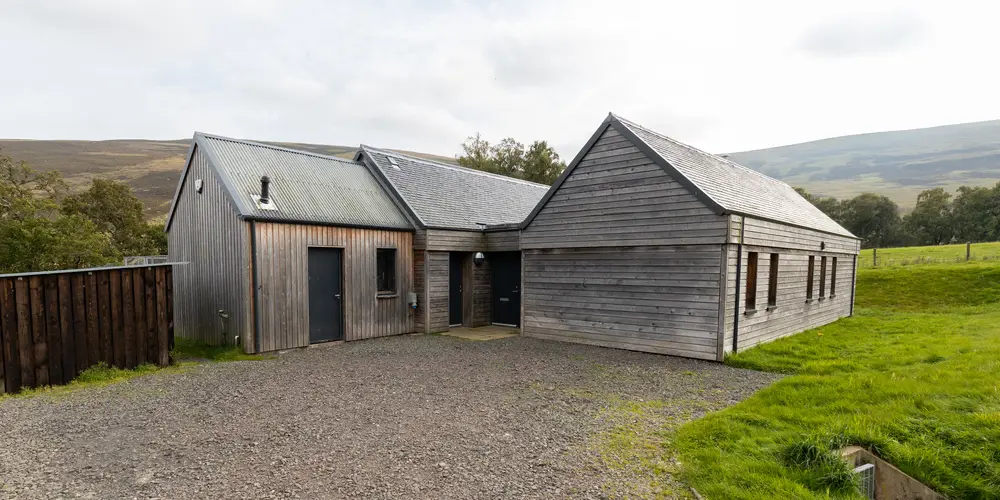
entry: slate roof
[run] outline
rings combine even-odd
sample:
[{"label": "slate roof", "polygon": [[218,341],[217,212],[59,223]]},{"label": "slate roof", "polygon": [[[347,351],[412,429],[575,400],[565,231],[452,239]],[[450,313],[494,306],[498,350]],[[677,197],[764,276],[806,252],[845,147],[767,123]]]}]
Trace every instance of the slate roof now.
[{"label": "slate roof", "polygon": [[[720,214],[730,213],[744,215],[852,238],[856,237],[801,196],[789,185],[729,160],[698,149],[665,136],[611,113],[561,178],[557,182],[553,190],[557,188],[586,152],[608,126],[613,126],[655,161],[678,181]],[[541,203],[521,226],[526,226],[541,208]]]},{"label": "slate roof", "polygon": [[519,224],[531,211],[548,190],[549,186],[411,156],[395,152],[362,145],[357,158],[367,155],[417,218],[428,228],[471,230],[483,229],[482,225]]},{"label": "slate roof", "polygon": [[[195,133],[194,144],[205,153],[236,206],[241,217],[256,220],[270,220],[361,227],[412,230],[413,226],[364,164],[349,160],[201,133]],[[260,180],[266,174],[270,179],[270,196],[277,210],[260,210],[254,195],[260,195]],[[170,214],[171,219],[180,193],[178,189]],[[187,174],[186,166],[181,182]]]}]

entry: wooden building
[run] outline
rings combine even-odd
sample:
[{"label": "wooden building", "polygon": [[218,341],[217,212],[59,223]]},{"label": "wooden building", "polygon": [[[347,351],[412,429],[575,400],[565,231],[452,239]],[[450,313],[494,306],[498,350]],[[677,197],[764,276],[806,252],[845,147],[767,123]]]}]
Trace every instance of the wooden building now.
[{"label": "wooden building", "polygon": [[520,326],[521,314],[520,276],[521,272],[519,225],[547,192],[549,186],[465,168],[455,165],[362,145],[355,159],[367,165],[414,223],[414,288],[418,301],[415,319],[415,331],[429,333],[444,331],[455,326],[480,326],[492,324]]},{"label": "wooden building", "polygon": [[407,303],[407,292],[412,291],[414,226],[365,165],[353,161],[211,135],[196,133],[166,223],[170,261],[190,263],[174,272],[175,334],[215,344],[239,342],[247,353],[260,352],[305,346],[316,342],[360,339],[413,332],[414,315]]},{"label": "wooden building", "polygon": [[728,160],[688,146],[611,114],[521,225],[520,246],[523,252],[523,333],[527,336],[721,361],[726,354],[852,315],[858,239],[799,195],[792,187]]}]

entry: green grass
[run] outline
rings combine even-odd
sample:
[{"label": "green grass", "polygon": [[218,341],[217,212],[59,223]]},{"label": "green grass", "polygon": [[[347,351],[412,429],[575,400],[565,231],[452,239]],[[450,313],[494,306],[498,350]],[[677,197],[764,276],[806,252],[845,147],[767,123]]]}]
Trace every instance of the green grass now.
[{"label": "green grass", "polygon": [[681,427],[672,441],[683,462],[682,477],[708,498],[855,498],[849,477],[830,453],[846,444],[863,445],[950,498],[1000,499],[1000,263],[961,264],[861,270],[858,275],[856,316],[731,356],[726,362],[732,366],[792,374],[742,403]]},{"label": "green grass", "polygon": [[[966,257],[966,244],[961,244],[912,247],[889,248],[877,249],[878,260],[877,267],[890,267],[934,263],[951,263],[964,262]],[[976,261],[983,260],[995,260],[1000,259],[1000,242],[990,242],[988,243],[972,243],[971,248],[970,260]],[[863,249],[859,255],[859,267],[866,268],[874,267],[873,249]]]},{"label": "green grass", "polygon": [[174,348],[171,352],[171,357],[176,360],[192,359],[218,361],[222,362],[229,361],[254,360],[268,359],[269,356],[246,354],[237,346],[213,346],[189,339],[177,337],[174,342]]}]

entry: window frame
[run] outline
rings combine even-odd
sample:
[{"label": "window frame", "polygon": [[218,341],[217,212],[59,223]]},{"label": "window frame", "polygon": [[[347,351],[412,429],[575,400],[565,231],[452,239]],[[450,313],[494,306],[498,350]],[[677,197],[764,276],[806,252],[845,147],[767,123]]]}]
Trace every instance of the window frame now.
[{"label": "window frame", "polygon": [[[376,249],[376,292],[377,296],[385,297],[398,295],[397,262],[397,249],[390,247],[381,247]],[[385,279],[388,283],[383,283],[383,273],[388,272]],[[385,255],[389,255],[389,262],[384,262]],[[389,268],[383,268],[385,264]]]},{"label": "window frame", "polygon": [[829,297],[832,298],[836,296],[836,285],[837,263],[837,256],[832,257],[831,268],[830,291]]},{"label": "window frame", "polygon": [[815,267],[815,255],[808,255],[808,268],[806,280],[806,302],[813,302],[813,295]]},{"label": "window frame", "polygon": [[757,279],[758,269],[758,252],[748,252],[747,257],[747,269],[745,293],[745,314],[756,312]]},{"label": "window frame", "polygon": [[820,274],[819,291],[819,300],[824,300],[826,297],[826,282],[827,260],[827,256],[821,256]]},{"label": "window frame", "polygon": [[768,297],[767,310],[774,310],[777,306],[778,273],[779,263],[779,254],[775,253],[770,254],[769,268]]}]

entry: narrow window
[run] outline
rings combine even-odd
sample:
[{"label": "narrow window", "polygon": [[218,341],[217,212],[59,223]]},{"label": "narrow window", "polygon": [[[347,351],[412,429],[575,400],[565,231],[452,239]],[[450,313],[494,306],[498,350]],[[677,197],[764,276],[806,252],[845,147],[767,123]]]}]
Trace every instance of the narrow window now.
[{"label": "narrow window", "polygon": [[831,270],[830,295],[831,298],[835,297],[836,291],[837,269],[837,257],[832,257]]},{"label": "narrow window", "polygon": [[756,307],[757,279],[757,272],[758,254],[755,252],[748,252],[745,304],[745,308],[747,312],[755,311]]},{"label": "narrow window", "polygon": [[820,298],[823,299],[826,294],[826,280],[827,260],[826,256],[821,257],[820,276],[820,285],[819,283]]},{"label": "narrow window", "polygon": [[778,274],[779,255],[773,252],[770,256],[769,278],[768,287],[768,307],[771,308],[775,307],[777,302]]},{"label": "narrow window", "polygon": [[396,293],[396,249],[386,248],[379,248],[377,251],[377,290],[379,294],[387,295]]},{"label": "narrow window", "polygon": [[807,301],[811,301],[813,297],[814,272],[815,270],[815,256],[809,256],[808,259],[807,284],[806,297]]}]

